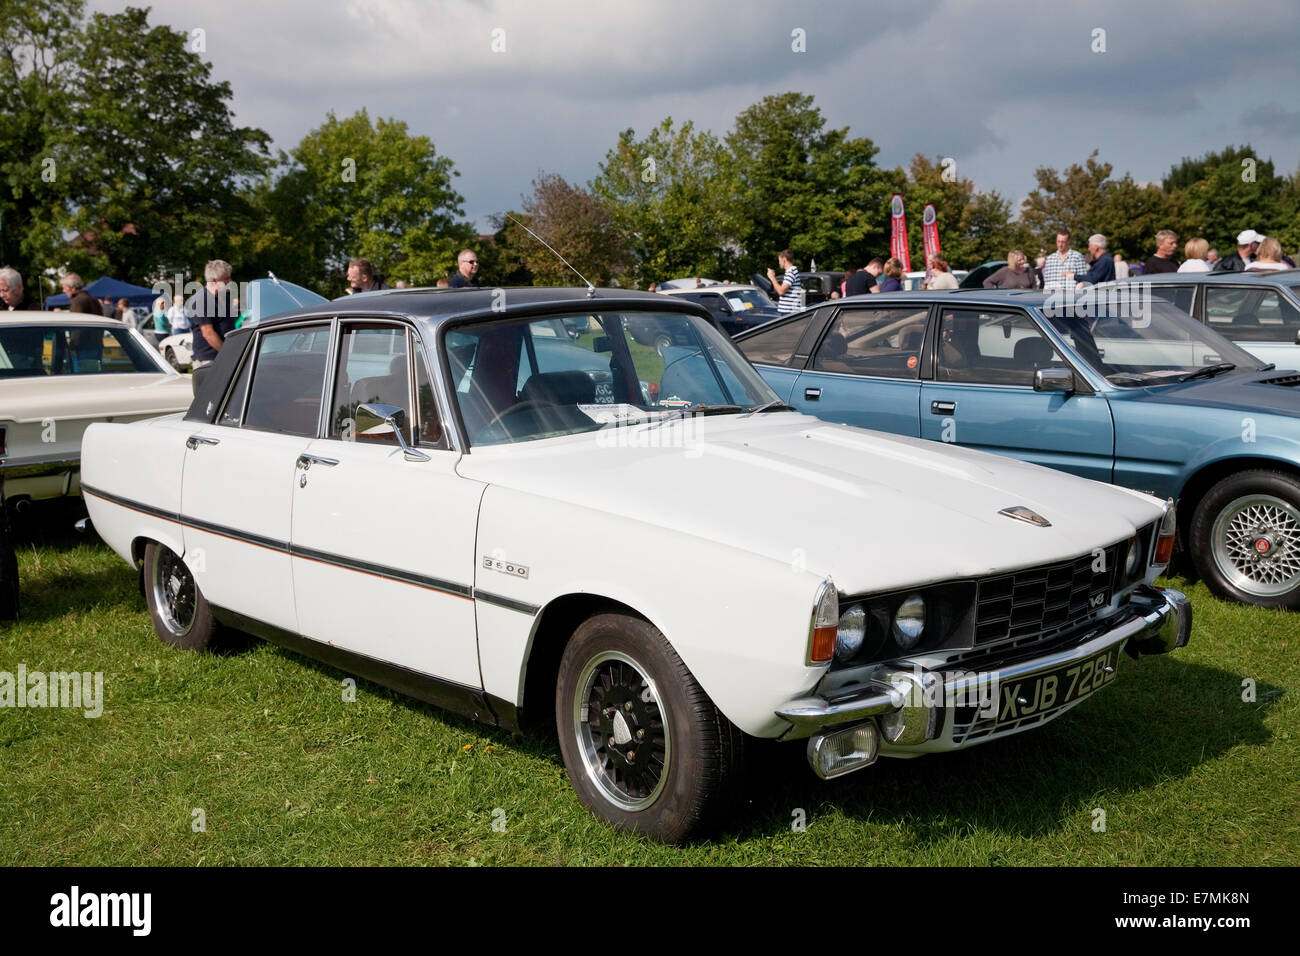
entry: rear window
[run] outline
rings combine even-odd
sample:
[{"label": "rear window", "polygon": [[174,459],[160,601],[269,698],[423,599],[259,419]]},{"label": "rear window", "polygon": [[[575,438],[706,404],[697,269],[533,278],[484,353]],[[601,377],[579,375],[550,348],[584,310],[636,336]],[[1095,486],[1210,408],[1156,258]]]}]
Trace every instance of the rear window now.
[{"label": "rear window", "polygon": [[31,377],[51,375],[85,375],[135,373],[158,373],[162,371],[145,346],[132,336],[126,327],[68,326],[0,326],[0,377]]}]

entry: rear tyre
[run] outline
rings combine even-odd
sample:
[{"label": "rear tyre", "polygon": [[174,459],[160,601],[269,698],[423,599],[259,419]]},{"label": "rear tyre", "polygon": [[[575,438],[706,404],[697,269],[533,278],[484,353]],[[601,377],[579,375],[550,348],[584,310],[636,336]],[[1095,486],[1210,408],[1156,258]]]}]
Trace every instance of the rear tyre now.
[{"label": "rear tyre", "polygon": [[201,651],[210,649],[219,632],[219,627],[190,570],[179,556],[162,544],[151,542],[146,545],[144,560],[144,579],[147,604],[158,637],[164,642],[182,649]]},{"label": "rear tyre", "polygon": [[602,614],[585,621],[574,634],[562,657],[557,685],[556,718],[562,756],[579,800],[597,817],[622,830],[639,833],[664,842],[682,842],[710,825],[731,796],[729,785],[738,778],[745,736],[722,715],[660,632],[646,621],[620,614]]},{"label": "rear tyre", "polygon": [[1250,470],[1231,475],[1214,486],[1197,505],[1190,528],[1191,555],[1197,570],[1212,592],[1222,599],[1266,607],[1300,610],[1300,481],[1288,474],[1269,470]]}]

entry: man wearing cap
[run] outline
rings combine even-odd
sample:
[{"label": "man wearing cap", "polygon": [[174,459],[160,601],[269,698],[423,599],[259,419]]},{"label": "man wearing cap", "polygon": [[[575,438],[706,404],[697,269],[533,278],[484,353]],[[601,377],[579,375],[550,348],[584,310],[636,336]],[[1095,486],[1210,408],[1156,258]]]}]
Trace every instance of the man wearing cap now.
[{"label": "man wearing cap", "polygon": [[1240,233],[1237,237],[1237,248],[1236,252],[1219,260],[1215,265],[1213,271],[1225,271],[1229,272],[1244,271],[1253,260],[1259,244],[1265,238],[1251,228]]}]

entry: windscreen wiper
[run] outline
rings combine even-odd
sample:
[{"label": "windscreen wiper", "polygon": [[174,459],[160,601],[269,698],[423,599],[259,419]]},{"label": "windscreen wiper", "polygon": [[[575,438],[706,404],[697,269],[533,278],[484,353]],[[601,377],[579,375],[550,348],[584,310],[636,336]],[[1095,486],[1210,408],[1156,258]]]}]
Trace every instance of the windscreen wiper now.
[{"label": "windscreen wiper", "polygon": [[1186,382],[1199,378],[1209,378],[1218,374],[1234,370],[1237,366],[1233,363],[1229,363],[1225,362],[1199,369],[1180,378],[1179,383]]},{"label": "windscreen wiper", "polygon": [[754,415],[769,411],[785,411],[783,410],[798,411],[795,407],[779,399],[776,399],[751,409],[746,415]]},{"label": "windscreen wiper", "polygon": [[660,425],[665,422],[692,415],[702,416],[716,414],[728,414],[745,411],[742,407],[734,404],[719,404],[713,405],[697,402],[691,405],[667,410],[663,416],[651,424],[651,428]]}]

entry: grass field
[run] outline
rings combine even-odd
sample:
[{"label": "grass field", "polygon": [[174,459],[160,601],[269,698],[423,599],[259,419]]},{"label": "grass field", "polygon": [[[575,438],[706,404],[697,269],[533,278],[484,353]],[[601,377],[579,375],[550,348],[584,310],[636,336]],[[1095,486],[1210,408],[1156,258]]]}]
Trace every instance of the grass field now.
[{"label": "grass field", "polygon": [[[1168,657],[1123,662],[1116,685],[1045,728],[968,752],[880,764],[829,784],[812,777],[799,745],[759,747],[749,781],[750,795],[713,839],[680,849],[609,831],[586,813],[574,797],[553,741],[513,738],[359,682],[354,703],[343,701],[343,673],[256,641],[216,656],[176,652],[156,640],[132,571],[101,544],[49,529],[68,522],[47,512],[42,526],[19,534],[24,621],[0,630],[0,671],[103,671],[105,705],[97,720],[70,709],[0,709],[0,865],[533,864],[1300,865],[1299,616],[1223,604],[1184,580],[1197,614],[1191,645]],[[1244,678],[1254,681],[1254,701],[1242,701]]]}]

